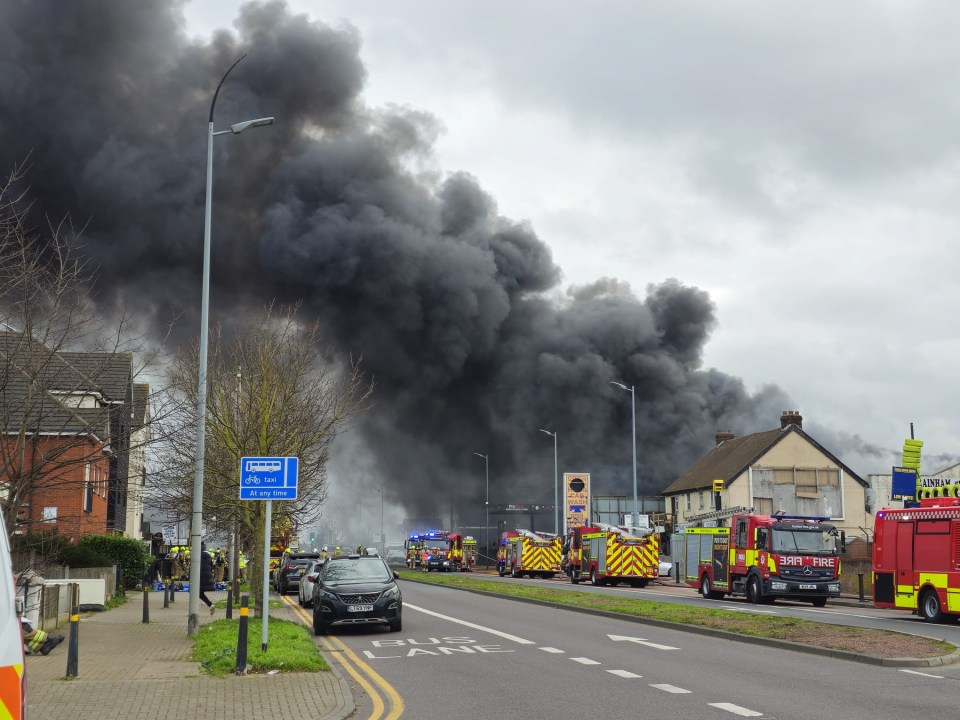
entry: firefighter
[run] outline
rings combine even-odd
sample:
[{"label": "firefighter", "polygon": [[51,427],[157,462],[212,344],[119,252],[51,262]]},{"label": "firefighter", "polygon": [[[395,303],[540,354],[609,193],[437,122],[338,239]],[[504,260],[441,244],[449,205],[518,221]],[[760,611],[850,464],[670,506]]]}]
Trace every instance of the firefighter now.
[{"label": "firefighter", "polygon": [[58,645],[65,640],[62,635],[50,635],[42,630],[33,628],[32,624],[22,617],[23,635],[24,645],[27,653],[32,654],[39,653],[46,656]]},{"label": "firefighter", "polygon": [[340,547],[336,545],[334,553],[334,557],[342,557],[342,552]]},{"label": "firefighter", "polygon": [[321,555],[321,559],[324,563],[325,562],[329,559],[329,555],[328,548],[325,544],[322,549]]}]

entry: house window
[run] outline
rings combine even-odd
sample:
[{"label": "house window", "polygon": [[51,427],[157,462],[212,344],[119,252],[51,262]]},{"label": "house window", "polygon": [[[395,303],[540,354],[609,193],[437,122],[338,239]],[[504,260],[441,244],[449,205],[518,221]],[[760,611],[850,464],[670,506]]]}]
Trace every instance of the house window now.
[{"label": "house window", "polygon": [[43,508],[43,522],[56,522],[57,518],[57,506],[47,506]]},{"label": "house window", "polygon": [[93,506],[93,485],[87,482],[84,487],[83,510],[87,512],[92,512]]},{"label": "house window", "polygon": [[690,511],[692,508],[691,495],[692,494],[688,493],[685,496],[685,507],[686,511]]},{"label": "house window", "polygon": [[699,509],[701,510],[705,509],[704,491],[703,493],[702,489],[700,492],[699,490]]}]

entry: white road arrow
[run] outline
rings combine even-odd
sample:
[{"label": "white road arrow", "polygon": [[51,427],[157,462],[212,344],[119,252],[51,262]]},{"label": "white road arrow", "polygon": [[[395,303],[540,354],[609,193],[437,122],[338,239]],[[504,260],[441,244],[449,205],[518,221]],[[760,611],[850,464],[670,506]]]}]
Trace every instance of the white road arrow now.
[{"label": "white road arrow", "polygon": [[667,650],[678,650],[679,648],[674,647],[651,642],[641,638],[632,637],[608,634],[608,638],[614,641],[627,641],[651,647],[656,649]]}]

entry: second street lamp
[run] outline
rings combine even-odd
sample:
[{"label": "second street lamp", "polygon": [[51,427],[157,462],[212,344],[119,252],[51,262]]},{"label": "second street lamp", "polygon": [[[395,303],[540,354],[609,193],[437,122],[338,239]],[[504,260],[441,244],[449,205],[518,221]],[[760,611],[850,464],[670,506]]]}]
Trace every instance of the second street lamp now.
[{"label": "second street lamp", "polygon": [[610,383],[630,392],[631,396],[632,436],[633,476],[633,510],[631,516],[630,526],[631,532],[638,522],[639,513],[637,487],[637,466],[636,443],[636,423],[635,400],[635,388],[616,381],[610,381]]},{"label": "second street lamp", "polygon": [[[559,519],[560,515],[559,506],[559,480],[557,458],[557,433],[542,429],[538,430],[553,437],[554,441],[554,476],[555,504],[555,534],[559,535],[560,531],[560,524]],[[566,517],[564,517],[564,538],[566,535]]]},{"label": "second street lamp", "polygon": [[[200,585],[200,565],[202,534],[203,486],[204,478],[207,377],[209,296],[210,276],[213,143],[214,136],[229,133],[238,134],[247,128],[273,124],[274,117],[256,119],[235,124],[227,131],[214,132],[214,110],[218,94],[231,70],[246,56],[244,55],[229,68],[216,88],[209,111],[203,257],[202,278],[201,319],[198,365],[197,423],[193,493],[191,532],[191,556],[194,560],[190,566],[190,588],[188,604],[188,635],[195,634],[199,625],[198,612]],[[264,608],[265,617],[268,608]]]},{"label": "second street lamp", "polygon": [[489,541],[489,460],[488,455],[474,452],[475,455],[481,457],[485,460],[486,476],[486,488],[485,511],[485,521],[484,528],[486,535],[486,542],[484,545],[484,551],[489,558],[489,549],[488,545]]}]

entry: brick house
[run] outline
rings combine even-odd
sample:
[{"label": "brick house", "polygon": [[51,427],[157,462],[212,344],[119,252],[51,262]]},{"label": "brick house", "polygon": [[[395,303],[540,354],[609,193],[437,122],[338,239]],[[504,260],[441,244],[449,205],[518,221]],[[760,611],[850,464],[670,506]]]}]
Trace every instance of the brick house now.
[{"label": "brick house", "polygon": [[130,464],[130,449],[134,418],[133,357],[128,353],[86,353],[54,351],[18,332],[1,332],[0,337],[0,428],[3,434],[0,444],[0,501],[18,506],[17,531],[34,532],[54,528],[62,535],[75,539],[86,533],[124,532],[127,520],[126,503]]}]

